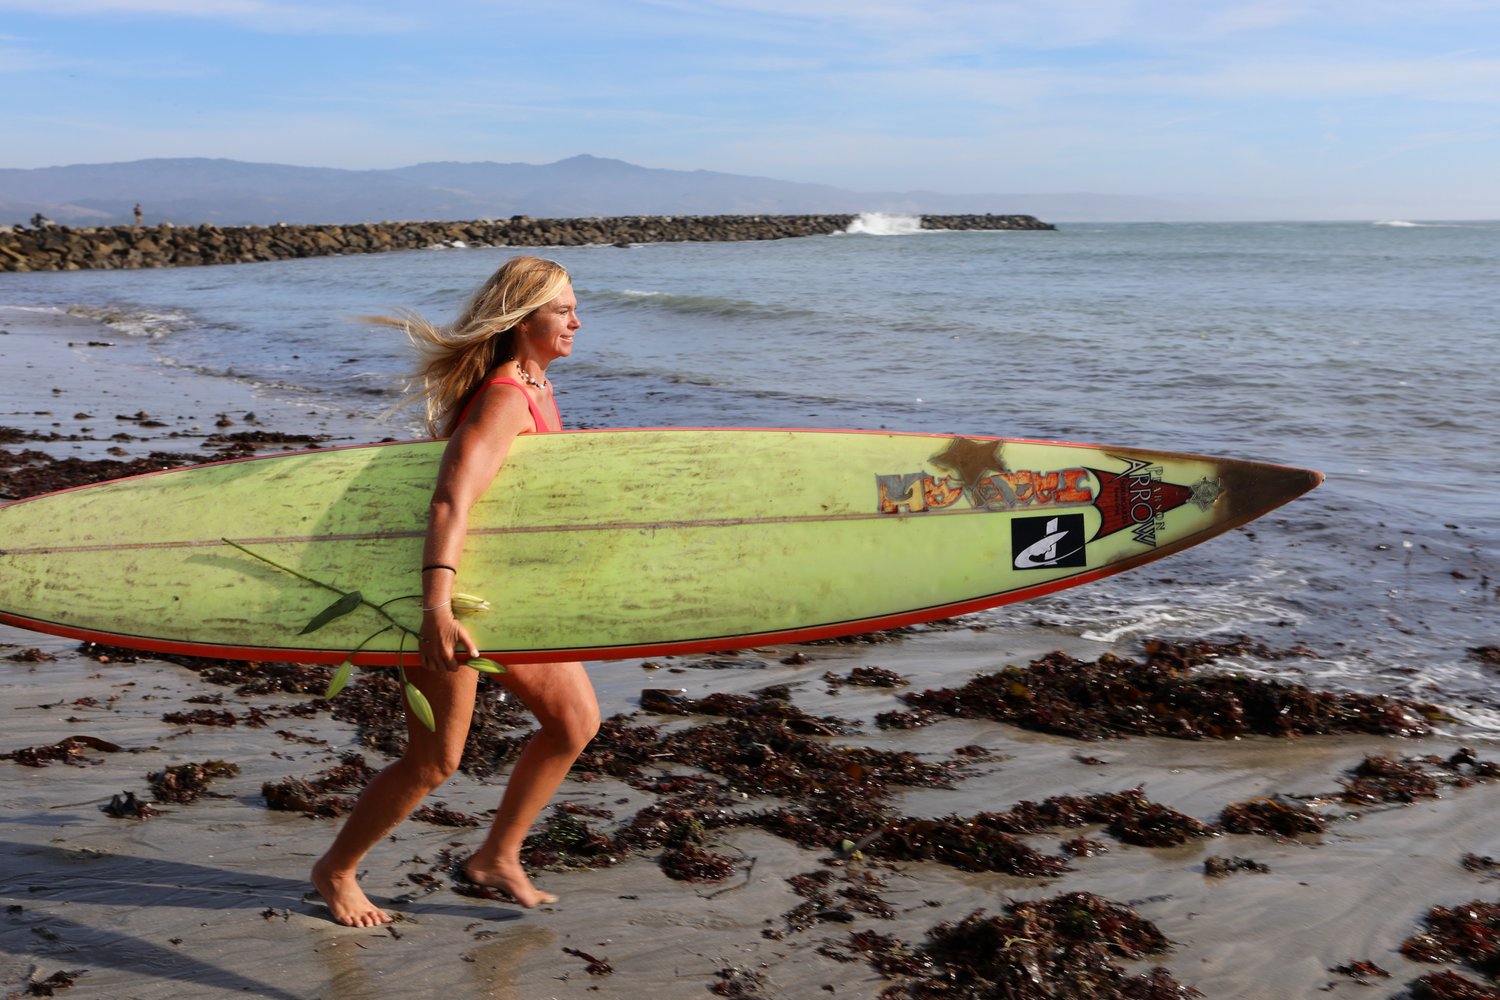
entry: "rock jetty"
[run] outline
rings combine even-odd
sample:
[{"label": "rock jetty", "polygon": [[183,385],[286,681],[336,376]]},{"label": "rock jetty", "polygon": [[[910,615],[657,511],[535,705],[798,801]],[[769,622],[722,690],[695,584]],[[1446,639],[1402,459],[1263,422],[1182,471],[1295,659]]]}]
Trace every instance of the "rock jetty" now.
[{"label": "rock jetty", "polygon": [[[609,245],[668,242],[766,240],[829,234],[846,230],[856,216],[840,214],[819,215],[663,216],[545,219],[517,216],[504,220],[461,222],[384,222],[380,223],[222,227],[210,225],[182,226],[75,228],[54,225],[0,228],[0,272],[55,271],[146,268],[260,262],[319,256],[449,247],[498,246],[520,247]],[[923,215],[922,228],[977,230],[1054,230],[1053,226],[1029,215]]]}]

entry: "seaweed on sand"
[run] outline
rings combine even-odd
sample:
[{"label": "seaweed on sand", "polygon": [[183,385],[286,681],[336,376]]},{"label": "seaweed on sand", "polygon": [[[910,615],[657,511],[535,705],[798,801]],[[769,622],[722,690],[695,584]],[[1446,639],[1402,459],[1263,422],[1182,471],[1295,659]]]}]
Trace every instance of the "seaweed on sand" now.
[{"label": "seaweed on sand", "polygon": [[[804,901],[782,916],[787,929],[766,928],[761,935],[769,940],[784,940],[787,934],[807,930],[822,922],[851,923],[861,914],[889,920],[895,918],[897,912],[880,894],[888,886],[876,872],[847,866],[837,866],[790,877],[786,881]],[[819,952],[840,961],[854,960],[841,953],[820,948]],[[832,883],[842,879],[843,887],[835,889]]]},{"label": "seaweed on sand", "polygon": [[342,757],[340,763],[307,780],[289,777],[278,782],[264,782],[261,790],[268,808],[273,810],[299,812],[309,816],[335,817],[343,815],[352,805],[352,797],[332,794],[341,791],[349,791],[362,788],[376,772],[361,754],[349,753]]},{"label": "seaweed on sand", "polygon": [[983,910],[930,929],[923,944],[915,949],[896,938],[867,932],[851,935],[846,947],[865,958],[887,978],[901,977],[881,994],[884,1000],[955,1000],[984,997],[1004,997],[1008,1000],[1112,1000],[1119,998],[1162,1000],[1200,996],[1199,992],[1176,982],[1166,970],[1160,968],[1132,977],[1115,959],[1137,960],[1167,951],[1170,943],[1153,924],[1126,907],[1087,893],[1070,893],[1048,899],[1010,904],[1003,916],[987,916]]},{"label": "seaweed on sand", "polygon": [[60,970],[43,979],[29,978],[26,984],[27,995],[39,997],[48,997],[55,996],[57,990],[68,989],[75,985],[78,977],[86,974],[88,970],[84,969],[74,969],[70,970]]},{"label": "seaweed on sand", "polygon": [[1413,1000],[1500,1000],[1500,990],[1476,983],[1456,973],[1444,971],[1423,976],[1413,982],[1410,994]]},{"label": "seaweed on sand", "polygon": [[865,850],[872,855],[891,860],[932,860],[967,872],[1002,872],[1025,877],[1043,877],[1061,874],[1072,869],[1064,859],[1042,854],[1011,835],[959,817],[945,819],[909,819],[892,825]]},{"label": "seaweed on sand", "polygon": [[[170,712],[163,715],[163,721],[171,724],[180,725],[218,727],[235,727],[241,722],[241,716],[231,710],[196,709],[191,711]],[[253,706],[244,717],[246,724],[254,728],[264,727],[268,724],[264,714]]]},{"label": "seaweed on sand", "polygon": [[831,671],[823,673],[823,679],[830,692],[834,692],[846,685],[892,689],[909,685],[908,679],[897,673],[884,668],[869,666],[860,666],[852,669],[847,676],[840,676]]},{"label": "seaweed on sand", "polygon": [[1318,692],[1296,684],[1229,673],[1196,673],[1199,667],[1225,655],[1271,658],[1304,653],[1302,649],[1279,653],[1245,639],[1231,644],[1147,642],[1145,660],[1134,660],[1107,654],[1092,662],[1080,661],[1058,650],[1032,662],[1027,669],[1011,667],[975,678],[961,688],[905,693],[901,698],[920,712],[1005,721],[1027,728],[1085,739],[1147,734],[1189,739],[1236,737],[1253,733],[1280,736],[1350,732],[1424,735],[1431,731],[1427,720],[1441,715],[1435,707],[1379,696]]},{"label": "seaweed on sand", "polygon": [[1260,834],[1290,840],[1303,835],[1321,833],[1327,829],[1328,820],[1307,807],[1294,804],[1287,804],[1268,798],[1258,798],[1247,802],[1235,803],[1225,807],[1220,816],[1220,823],[1224,830],[1238,834]]},{"label": "seaweed on sand", "polygon": [[1475,900],[1453,907],[1436,906],[1430,909],[1424,919],[1428,929],[1407,939],[1401,946],[1401,953],[1413,961],[1464,963],[1493,980],[1500,977],[1500,903]]},{"label": "seaweed on sand", "polygon": [[178,803],[189,803],[208,793],[208,785],[216,778],[237,776],[240,772],[238,765],[220,760],[213,760],[200,763],[189,763],[173,766],[147,776],[157,801],[166,801]]},{"label": "seaweed on sand", "polygon": [[1500,765],[1479,758],[1472,749],[1462,748],[1446,758],[1434,755],[1426,755],[1399,760],[1378,754],[1367,757],[1351,772],[1351,777],[1340,781],[1345,786],[1340,798],[1355,805],[1394,802],[1410,803],[1422,798],[1437,798],[1440,786],[1468,787],[1476,783],[1500,780]]},{"label": "seaweed on sand", "polygon": [[52,745],[20,748],[0,755],[0,759],[8,759],[24,766],[41,768],[55,762],[61,762],[76,766],[102,763],[100,759],[87,756],[89,750],[109,753],[120,752],[126,749],[119,745],[96,737],[84,735],[72,735]]},{"label": "seaweed on sand", "polygon": [[1220,830],[1146,798],[1142,786],[1120,792],[1091,794],[1086,796],[1055,796],[1038,803],[1022,801],[1007,811],[977,814],[975,821],[989,827],[1014,833],[1036,833],[1061,827],[1072,828],[1095,824],[1103,825],[1112,835],[1124,842],[1149,847],[1179,845],[1193,838],[1216,836]]},{"label": "seaweed on sand", "polygon": [[100,643],[86,642],[79,647],[81,653],[100,662],[133,663],[144,657],[181,666],[192,671],[202,680],[220,686],[233,687],[239,696],[280,693],[323,694],[335,669],[331,665],[231,660],[162,652],[145,653],[135,650]]},{"label": "seaweed on sand", "polygon": [[1238,872],[1269,873],[1269,867],[1252,859],[1240,857],[1225,858],[1221,857],[1210,857],[1204,861],[1204,873],[1206,877],[1217,878],[1223,878]]},{"label": "seaweed on sand", "polygon": [[14,500],[115,479],[155,472],[203,462],[201,455],[152,451],[147,457],[130,460],[104,459],[91,460],[73,457],[55,459],[39,451],[28,450],[18,453],[0,450],[0,467],[5,470],[4,487],[0,491],[0,500]]},{"label": "seaweed on sand", "polygon": [[1021,802],[1010,811],[928,818],[901,817],[872,799],[844,799],[802,804],[740,817],[740,823],[752,824],[807,847],[831,849],[845,840],[867,857],[891,861],[928,860],[969,871],[1001,872],[1022,877],[1046,878],[1072,870],[1064,857],[1043,854],[1018,839],[1019,835],[1098,824],[1122,842],[1151,847],[1179,845],[1190,839],[1217,835],[1218,829],[1148,799],[1140,787],[1122,792],[1053,797],[1041,803]]},{"label": "seaweed on sand", "polygon": [[1373,755],[1366,758],[1352,771],[1349,779],[1340,781],[1345,786],[1341,796],[1345,802],[1359,804],[1386,802],[1412,802],[1419,798],[1438,798],[1438,781],[1419,765],[1406,763],[1381,755]]},{"label": "seaweed on sand", "polygon": [[846,721],[832,716],[812,717],[790,703],[788,688],[776,685],[751,695],[711,693],[701,698],[690,698],[678,692],[662,689],[646,689],[642,691],[641,706],[643,710],[662,715],[704,715],[723,718],[776,720],[791,731],[805,735],[840,735],[855,732],[854,727]]},{"label": "seaweed on sand", "polygon": [[663,873],[673,880],[691,882],[709,882],[723,880],[739,869],[739,862],[725,855],[709,851],[692,844],[686,844],[664,850],[659,861]]},{"label": "seaweed on sand", "polygon": [[662,758],[694,766],[726,778],[732,787],[741,791],[775,795],[884,797],[887,786],[951,787],[955,767],[927,762],[914,753],[886,751],[865,747],[833,745],[794,732],[777,718],[736,719],[668,734],[660,741]]}]

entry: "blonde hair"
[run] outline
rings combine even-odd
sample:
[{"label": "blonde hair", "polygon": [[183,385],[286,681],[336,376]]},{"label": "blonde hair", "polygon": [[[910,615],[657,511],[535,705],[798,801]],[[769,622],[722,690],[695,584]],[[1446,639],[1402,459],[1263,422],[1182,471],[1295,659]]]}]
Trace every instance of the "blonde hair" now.
[{"label": "blonde hair", "polygon": [[401,311],[396,317],[369,317],[371,322],[403,328],[421,359],[411,378],[412,391],[407,400],[423,399],[429,432],[437,436],[440,430],[451,435],[462,407],[477,390],[488,372],[514,357],[514,326],[563,292],[571,280],[567,271],[559,263],[532,256],[518,256],[508,260],[470,296],[454,323],[438,328],[413,312]]}]

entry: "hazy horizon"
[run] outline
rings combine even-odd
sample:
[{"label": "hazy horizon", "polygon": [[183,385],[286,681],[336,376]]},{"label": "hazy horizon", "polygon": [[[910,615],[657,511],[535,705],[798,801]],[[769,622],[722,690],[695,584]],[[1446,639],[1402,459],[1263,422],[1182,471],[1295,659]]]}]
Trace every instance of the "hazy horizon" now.
[{"label": "hazy horizon", "polygon": [[440,0],[415,8],[384,0],[355,5],[294,0],[0,0],[0,72],[9,96],[0,118],[9,142],[0,167],[25,168],[190,157],[349,169],[382,169],[442,161],[544,164],[582,153],[654,168],[710,171],[873,192],[1097,194],[1159,200],[1228,219],[1469,220],[1500,218],[1500,193],[1492,182],[1500,150],[1500,59],[1488,39],[1500,38],[1500,5],[1485,0],[1343,3],[1332,0],[1069,0],[1048,4],[944,0],[922,5],[771,0],[558,0],[496,4]]}]

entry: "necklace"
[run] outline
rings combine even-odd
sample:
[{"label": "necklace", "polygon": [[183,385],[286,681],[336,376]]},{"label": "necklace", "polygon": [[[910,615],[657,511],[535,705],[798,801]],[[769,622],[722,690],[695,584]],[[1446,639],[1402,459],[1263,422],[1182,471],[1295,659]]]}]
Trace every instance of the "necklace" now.
[{"label": "necklace", "polygon": [[544,391],[549,388],[550,383],[544,376],[539,380],[532,376],[524,367],[520,362],[516,363],[517,374],[522,381],[540,390]]}]

